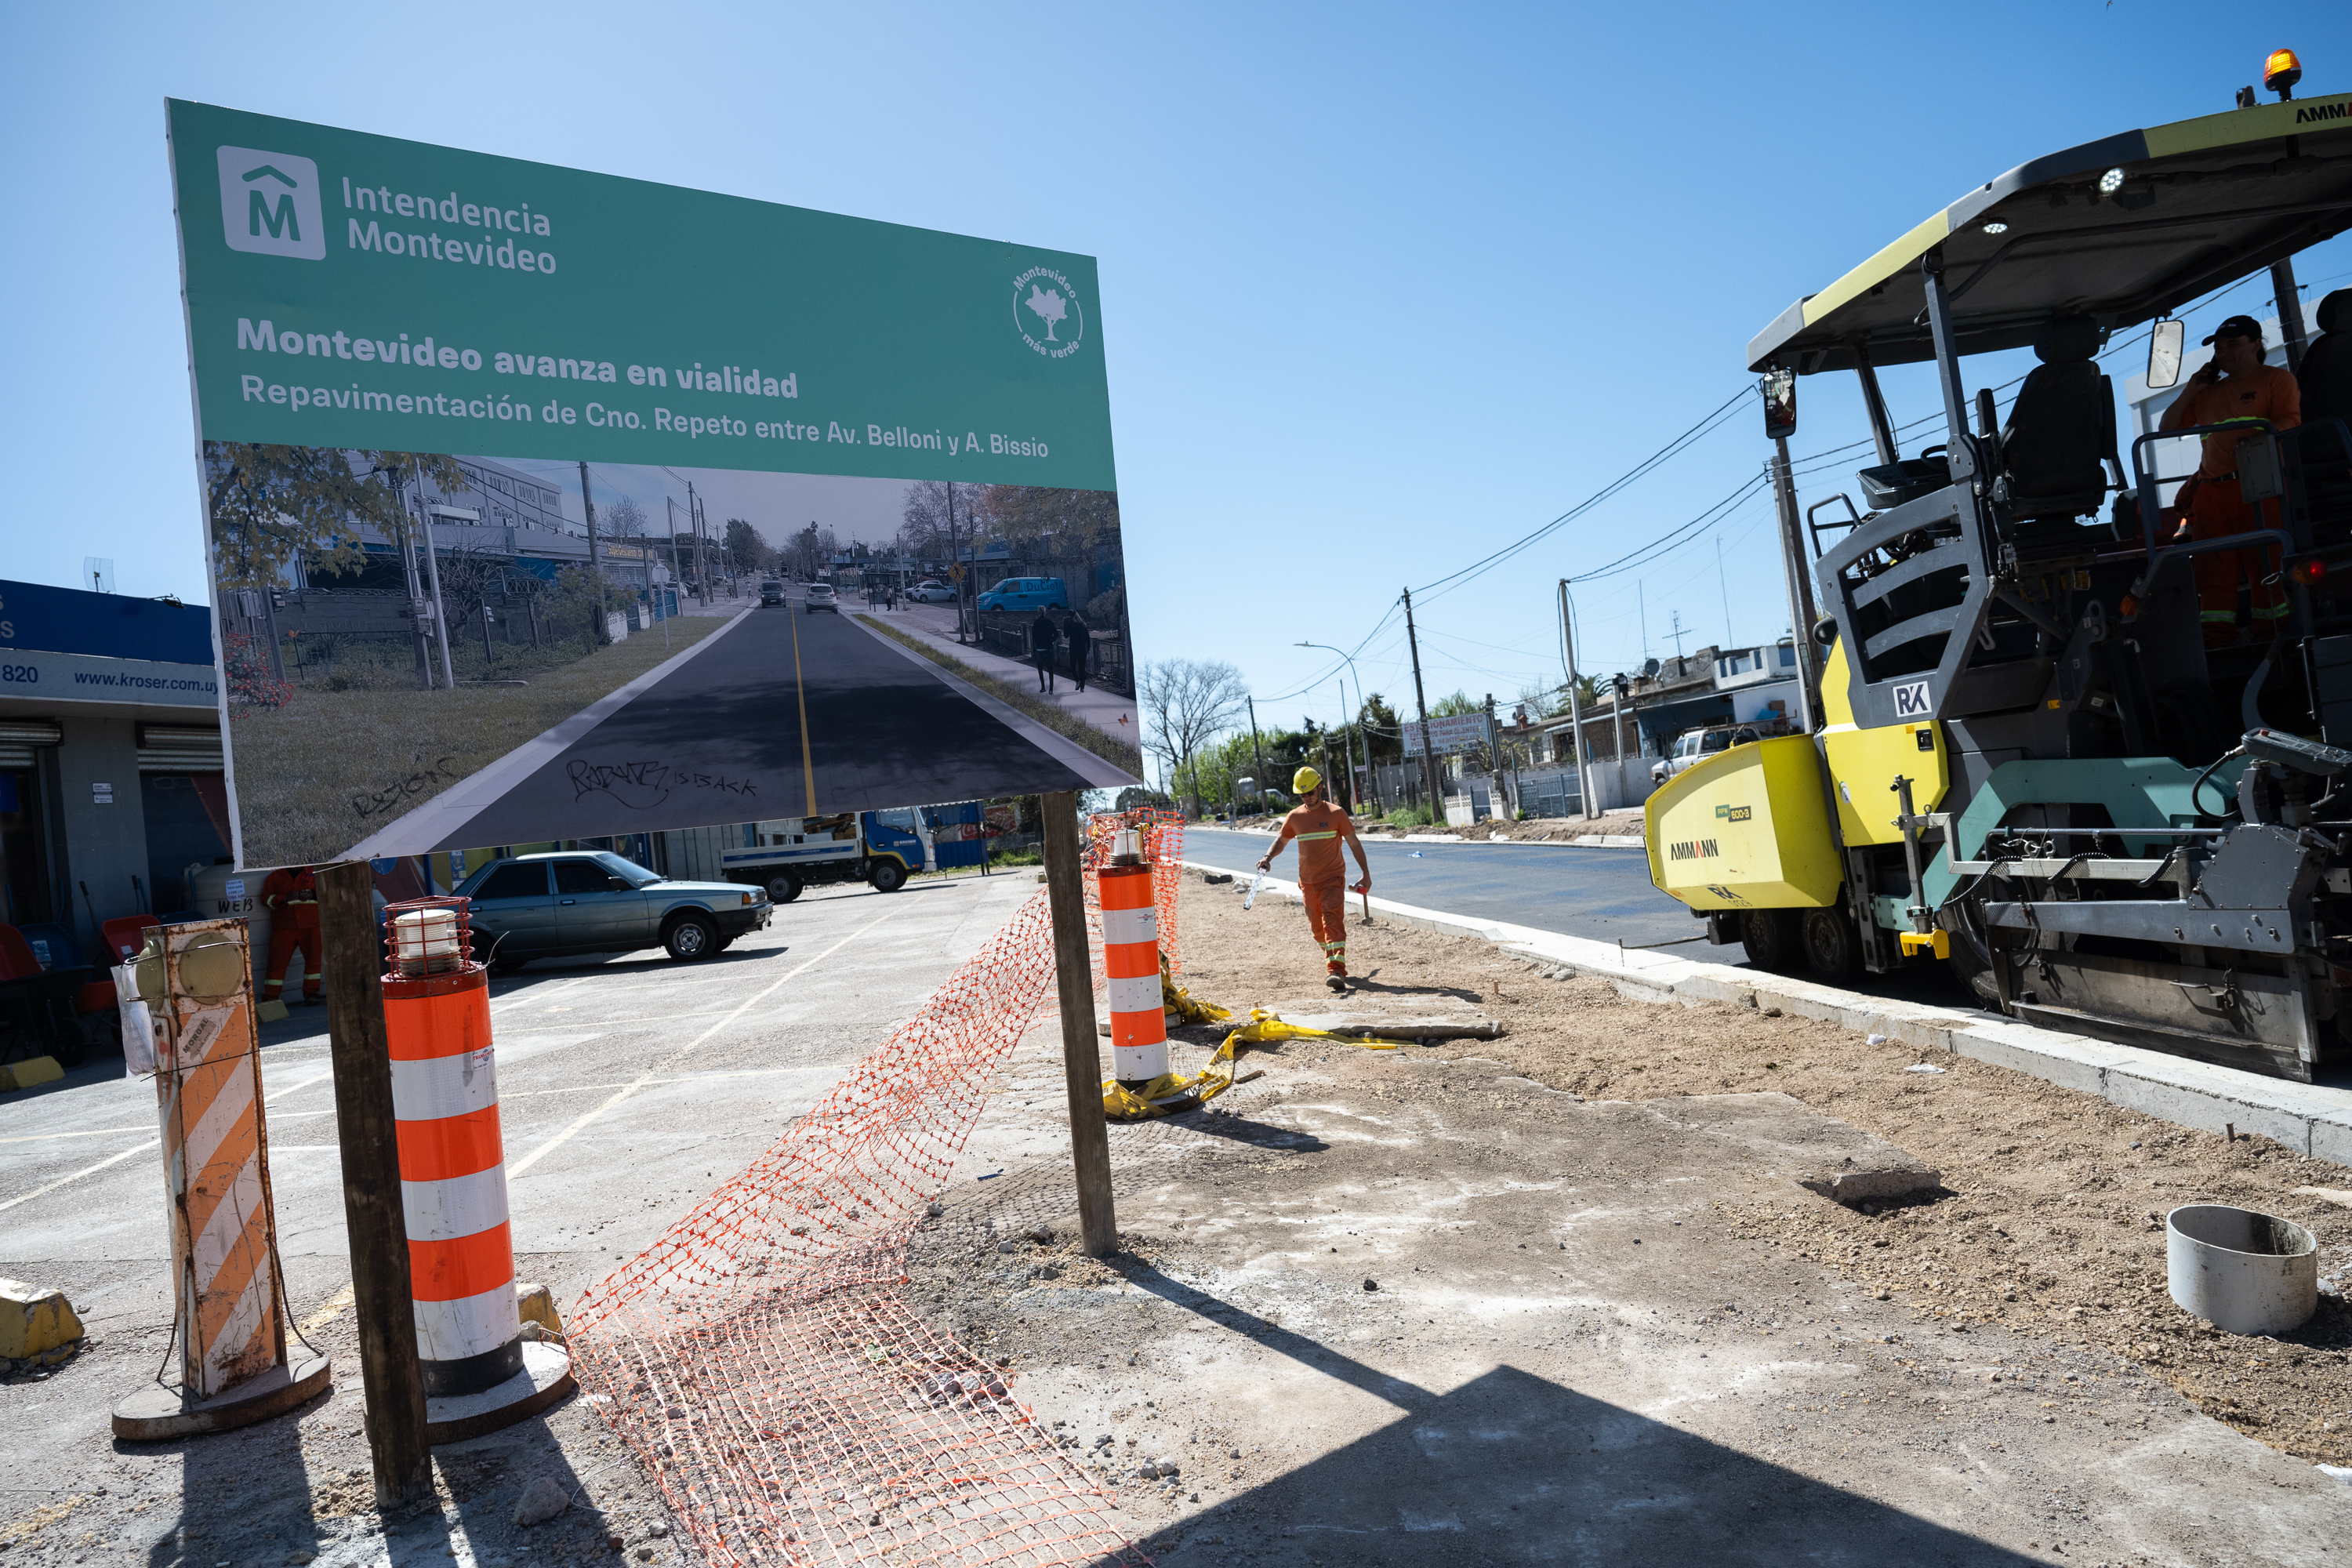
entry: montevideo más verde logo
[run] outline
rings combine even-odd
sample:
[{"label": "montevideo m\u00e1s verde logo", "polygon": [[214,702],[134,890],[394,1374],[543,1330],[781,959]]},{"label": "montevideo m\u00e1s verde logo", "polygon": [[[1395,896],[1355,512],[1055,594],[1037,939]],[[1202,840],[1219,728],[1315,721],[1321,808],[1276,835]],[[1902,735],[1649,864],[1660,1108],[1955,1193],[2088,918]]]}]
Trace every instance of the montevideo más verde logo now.
[{"label": "montevideo m\u00e1s verde logo", "polygon": [[1085,316],[1076,291],[1063,274],[1045,267],[1034,267],[1018,275],[1013,281],[1013,313],[1015,325],[1024,342],[1038,353],[1058,361],[1075,353],[1084,342]]},{"label": "montevideo m\u00e1s verde logo", "polygon": [[312,160],[292,154],[223,145],[217,149],[225,239],[232,250],[318,260],[324,258],[326,237],[317,166]]}]

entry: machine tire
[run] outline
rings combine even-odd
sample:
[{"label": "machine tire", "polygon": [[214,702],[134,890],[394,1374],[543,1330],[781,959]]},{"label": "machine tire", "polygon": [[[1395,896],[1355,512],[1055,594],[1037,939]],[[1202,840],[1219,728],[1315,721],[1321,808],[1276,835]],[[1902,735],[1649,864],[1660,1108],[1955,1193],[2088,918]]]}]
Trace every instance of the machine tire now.
[{"label": "machine tire", "polygon": [[803,883],[797,876],[788,871],[780,871],[769,877],[765,885],[772,901],[779,905],[794,900],[803,889]]},{"label": "machine tire", "polygon": [[898,860],[886,858],[876,860],[869,873],[868,880],[875,891],[882,893],[894,892],[903,886],[907,879],[906,869]]},{"label": "machine tire", "polygon": [[705,915],[688,913],[676,918],[664,931],[663,943],[672,959],[680,962],[695,962],[709,957],[718,951],[719,936],[715,924]]},{"label": "machine tire", "polygon": [[1816,979],[1830,984],[1847,984],[1859,974],[1861,966],[1860,941],[1851,918],[1842,905],[1805,910],[1801,920],[1801,947],[1807,969]]},{"label": "machine tire", "polygon": [[1800,911],[1781,910],[1742,910],[1738,917],[1739,938],[1749,960],[1757,968],[1777,973],[1790,973],[1801,966],[1802,954]]}]

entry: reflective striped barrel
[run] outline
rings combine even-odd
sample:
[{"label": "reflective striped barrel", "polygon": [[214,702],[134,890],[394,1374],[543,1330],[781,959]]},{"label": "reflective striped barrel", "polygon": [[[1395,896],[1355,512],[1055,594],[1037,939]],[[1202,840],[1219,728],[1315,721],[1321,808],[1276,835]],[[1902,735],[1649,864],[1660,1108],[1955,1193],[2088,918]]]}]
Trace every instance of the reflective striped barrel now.
[{"label": "reflective striped barrel", "polygon": [[470,965],[460,972],[408,978],[387,976],[383,983],[400,1168],[411,1265],[413,1305],[425,1390],[429,1398],[479,1393],[522,1371],[523,1364],[488,996],[487,971]]},{"label": "reflective striped barrel", "polygon": [[1113,1049],[1114,1075],[1121,1086],[1136,1091],[1170,1071],[1151,867],[1148,864],[1107,865],[1097,873]]}]

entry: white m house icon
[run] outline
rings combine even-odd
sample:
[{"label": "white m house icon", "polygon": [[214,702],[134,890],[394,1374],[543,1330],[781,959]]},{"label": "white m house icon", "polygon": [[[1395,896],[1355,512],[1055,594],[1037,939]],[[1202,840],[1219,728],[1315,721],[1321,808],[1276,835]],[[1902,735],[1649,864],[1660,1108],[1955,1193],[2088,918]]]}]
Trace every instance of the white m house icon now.
[{"label": "white m house icon", "polygon": [[217,150],[225,241],[233,250],[310,259],[324,259],[325,234],[318,170],[313,160],[287,153],[224,145]]}]

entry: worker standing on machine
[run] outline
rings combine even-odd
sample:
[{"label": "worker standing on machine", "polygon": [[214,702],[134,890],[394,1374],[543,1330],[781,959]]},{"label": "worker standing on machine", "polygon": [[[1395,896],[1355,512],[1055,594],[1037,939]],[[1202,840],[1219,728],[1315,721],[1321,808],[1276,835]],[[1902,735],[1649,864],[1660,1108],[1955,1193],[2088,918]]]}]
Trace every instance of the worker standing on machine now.
[{"label": "worker standing on machine", "polygon": [[321,1000],[322,963],[319,907],[311,867],[293,867],[273,870],[264,882],[261,902],[271,917],[270,949],[262,1000],[278,1000],[294,951],[299,948],[305,966],[301,991],[306,1004],[316,1005]]},{"label": "worker standing on machine", "polygon": [[[2261,418],[2281,432],[2300,425],[2300,390],[2293,373],[2266,363],[2261,326],[2248,315],[2227,318],[2206,341],[2214,357],[2191,378],[2161,419],[2166,430]],[[2252,615],[2260,640],[2267,641],[2289,609],[2275,547],[2208,552],[2192,557],[2206,647],[2227,647],[2238,644],[2237,605],[2241,577],[2252,579]],[[2211,540],[2278,525],[2278,504],[2246,502],[2238,481],[2237,448],[2242,437],[2223,430],[2203,436],[2200,464],[2175,500],[2182,521],[2175,539]]]},{"label": "worker standing on machine", "polygon": [[[1348,813],[1327,801],[1319,773],[1311,766],[1301,766],[1293,776],[1294,791],[1301,796],[1301,804],[1285,816],[1275,846],[1256,864],[1261,873],[1294,837],[1298,841],[1299,885],[1313,935],[1322,947],[1327,960],[1327,984],[1335,992],[1345,992],[1347,980],[1344,900],[1347,891],[1368,893],[1370,878],[1366,856]],[[1343,841],[1353,851],[1363,878],[1350,889],[1344,885]]]}]

